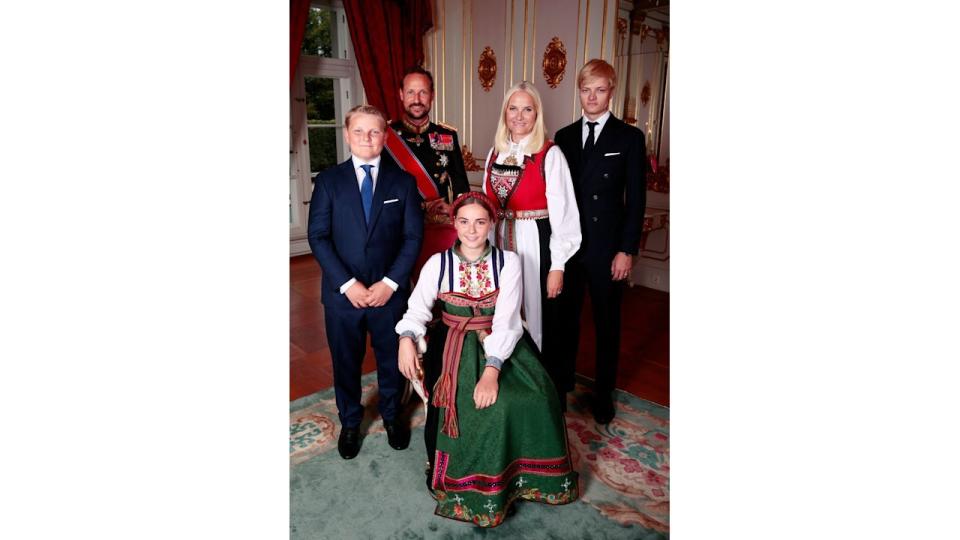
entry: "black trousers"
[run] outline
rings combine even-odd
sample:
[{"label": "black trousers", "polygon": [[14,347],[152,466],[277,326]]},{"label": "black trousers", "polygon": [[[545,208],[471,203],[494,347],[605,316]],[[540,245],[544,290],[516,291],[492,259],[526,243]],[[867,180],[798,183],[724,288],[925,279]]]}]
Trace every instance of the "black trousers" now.
[{"label": "black trousers", "polygon": [[364,410],[361,404],[361,370],[366,347],[366,337],[369,332],[376,361],[379,392],[378,409],[384,421],[395,421],[399,408],[399,402],[404,378],[399,371],[397,359],[398,346],[394,327],[403,315],[406,305],[406,297],[395,293],[384,307],[340,310],[325,308],[324,315],[327,340],[331,351],[335,394],[340,423],[344,427],[359,427]]},{"label": "black trousers", "polygon": [[573,390],[577,351],[579,346],[581,313],[585,294],[590,294],[596,337],[596,378],[594,388],[596,394],[608,393],[615,389],[620,345],[622,292],[623,281],[613,281],[610,270],[610,261],[601,260],[599,264],[585,264],[585,261],[576,256],[566,264],[563,291],[561,295],[561,331],[558,336],[559,368],[562,372],[558,385],[563,392]]}]

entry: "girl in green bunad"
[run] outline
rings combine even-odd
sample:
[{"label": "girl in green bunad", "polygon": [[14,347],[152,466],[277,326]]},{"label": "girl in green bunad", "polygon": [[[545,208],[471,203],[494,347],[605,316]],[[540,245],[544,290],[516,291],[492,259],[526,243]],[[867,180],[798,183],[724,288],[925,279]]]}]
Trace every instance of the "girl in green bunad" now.
[{"label": "girl in green bunad", "polygon": [[[450,249],[433,255],[427,262],[410,297],[406,314],[396,327],[399,336],[399,369],[410,381],[421,381],[431,393],[425,437],[430,465],[427,482],[437,503],[435,514],[492,528],[501,524],[516,499],[559,505],[578,499],[578,476],[571,466],[567,448],[565,425],[555,389],[537,357],[536,347],[521,325],[522,281],[519,255],[490,245],[487,238],[496,217],[491,201],[481,192],[469,192],[459,196],[450,208],[459,239]],[[417,344],[426,333],[434,305],[439,299],[443,323],[433,325],[421,367]]]}]

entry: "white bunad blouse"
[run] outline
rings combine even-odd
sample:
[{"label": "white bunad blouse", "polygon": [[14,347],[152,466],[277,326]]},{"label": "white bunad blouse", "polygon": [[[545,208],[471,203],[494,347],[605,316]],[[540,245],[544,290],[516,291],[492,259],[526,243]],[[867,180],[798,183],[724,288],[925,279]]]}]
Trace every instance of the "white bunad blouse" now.
[{"label": "white bunad blouse", "polygon": [[[496,290],[493,269],[492,248],[475,262],[467,262],[455,249],[453,291],[446,275],[440,283],[441,258],[446,255],[446,251],[434,254],[428,259],[420,273],[419,279],[408,300],[408,309],[395,328],[397,335],[409,335],[417,341],[426,334],[426,324],[432,319],[432,308],[441,292],[459,292],[475,298],[481,297]],[[487,358],[487,364],[499,369],[503,362],[509,358],[522,335],[523,329],[520,315],[521,285],[520,259],[516,253],[497,249],[504,261],[498,275],[499,289],[490,333],[481,343]],[[444,346],[441,342],[430,346]]]},{"label": "white bunad blouse", "polygon": [[[554,145],[547,151],[544,161],[547,206],[551,231],[549,246],[551,257],[551,270],[564,270],[566,262],[580,249],[582,239],[579,213],[569,167],[564,155],[558,146]],[[542,304],[540,290],[540,256],[539,233],[534,219],[518,219],[515,223],[517,252],[522,259],[523,287],[523,306],[527,328],[538,348],[542,351]],[[503,164],[509,156],[514,156],[517,163],[523,163],[523,149],[531,135],[527,135],[518,143],[510,142],[510,151],[497,156],[496,164]],[[487,193],[489,163],[494,149],[490,149],[485,163],[482,190]],[[497,228],[491,228],[490,239],[494,242]],[[509,245],[501,238],[501,245]]]}]

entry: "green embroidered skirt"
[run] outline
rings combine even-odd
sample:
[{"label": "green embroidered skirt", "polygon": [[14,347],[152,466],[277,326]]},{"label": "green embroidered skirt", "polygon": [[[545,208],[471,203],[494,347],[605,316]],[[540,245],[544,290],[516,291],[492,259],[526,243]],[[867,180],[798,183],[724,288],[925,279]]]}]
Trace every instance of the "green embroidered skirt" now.
[{"label": "green embroidered skirt", "polygon": [[[520,339],[510,357],[505,361],[500,372],[498,398],[492,406],[478,411],[475,406],[472,393],[487,363],[475,330],[469,331],[464,338],[457,379],[456,404],[459,435],[453,439],[441,430],[448,408],[440,409],[432,483],[437,504],[436,515],[471,522],[482,527],[494,527],[502,522],[511,504],[518,499],[557,505],[572,502],[578,498],[578,474],[572,469],[568,454],[564,420],[553,384],[536,355],[529,339]],[[443,309],[456,316],[473,316],[472,308],[442,302]],[[483,315],[492,314],[493,308],[481,309]]]}]

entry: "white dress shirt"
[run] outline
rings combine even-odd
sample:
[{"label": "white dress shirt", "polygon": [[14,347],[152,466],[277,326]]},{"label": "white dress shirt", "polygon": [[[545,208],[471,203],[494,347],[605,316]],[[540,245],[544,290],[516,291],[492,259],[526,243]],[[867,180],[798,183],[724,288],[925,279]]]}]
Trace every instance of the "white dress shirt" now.
[{"label": "white dress shirt", "polygon": [[[381,155],[369,161],[364,161],[352,155],[351,159],[357,179],[358,190],[362,189],[362,183],[367,173],[361,167],[364,165],[372,165],[371,172],[371,176],[373,180],[373,192],[375,192],[380,168]],[[339,292],[343,295],[358,279],[352,278],[340,286]],[[382,281],[394,291],[398,290],[398,284],[385,276]]]},{"label": "white dress shirt", "polygon": [[590,120],[585,116],[582,117],[582,134],[581,149],[585,146],[589,133],[589,127],[586,122],[590,121],[597,122],[597,124],[594,128],[594,142],[596,143],[603,128],[611,113],[608,108],[608,110],[596,120]]},{"label": "white dress shirt", "polygon": [[377,157],[369,161],[363,161],[355,156],[351,156],[351,160],[357,177],[358,185],[358,189],[362,188],[362,182],[365,177],[365,171],[360,167],[363,165],[372,165],[371,174],[373,181],[373,191],[376,190],[377,181],[380,168],[381,156],[378,155]]}]

